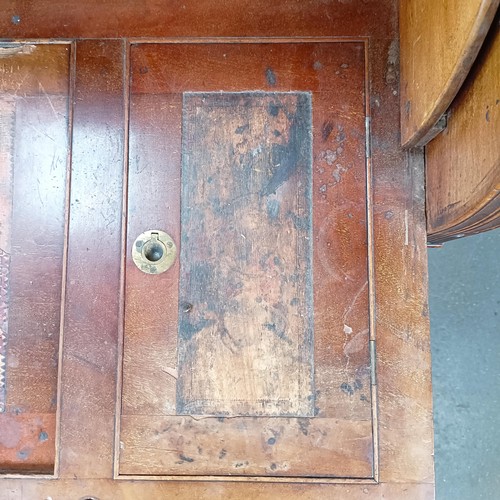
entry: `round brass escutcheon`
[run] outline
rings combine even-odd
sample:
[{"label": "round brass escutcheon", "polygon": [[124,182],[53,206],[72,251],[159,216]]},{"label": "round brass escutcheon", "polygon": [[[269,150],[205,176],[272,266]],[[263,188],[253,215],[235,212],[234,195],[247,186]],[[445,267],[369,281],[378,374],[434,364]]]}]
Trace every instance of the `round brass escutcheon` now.
[{"label": "round brass escutcheon", "polygon": [[132,257],[134,262],[139,269],[145,273],[150,274],[159,274],[168,270],[174,263],[177,253],[176,245],[171,237],[166,232],[158,230],[150,230],[144,232],[138,236],[133,245],[132,252]]}]

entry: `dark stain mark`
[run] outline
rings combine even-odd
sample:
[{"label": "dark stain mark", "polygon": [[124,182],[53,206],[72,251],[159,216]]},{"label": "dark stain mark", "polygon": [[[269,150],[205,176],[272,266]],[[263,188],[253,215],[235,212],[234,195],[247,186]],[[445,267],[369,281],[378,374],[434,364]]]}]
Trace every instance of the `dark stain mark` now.
[{"label": "dark stain mark", "polygon": [[394,214],[391,210],[384,212],[384,218],[387,220],[391,220],[393,218]]},{"label": "dark stain mark", "polygon": [[282,340],[287,343],[287,344],[292,345],[292,340],[287,336],[284,328],[282,328],[278,327],[276,323],[267,323],[263,325],[267,330],[271,331],[274,334],[281,340]]},{"label": "dark stain mark", "polygon": [[240,340],[234,338],[229,331],[225,325],[224,312],[219,314],[218,328],[217,332],[220,336],[222,343],[226,347],[234,354],[238,353],[243,347],[243,342]]},{"label": "dark stain mark", "polygon": [[275,469],[276,471],[277,467],[276,463],[271,463],[270,468],[270,469],[274,471]]},{"label": "dark stain mark", "polygon": [[180,454],[179,457],[182,462],[186,462],[190,463],[194,462],[194,459],[190,457],[188,457],[182,454]]},{"label": "dark stain mark", "polygon": [[273,144],[271,152],[271,175],[267,185],[261,190],[261,195],[269,195],[275,192],[284,183],[290,179],[297,169],[306,167],[310,163],[311,147],[310,132],[311,134],[311,100],[309,94],[299,94],[297,97],[297,109],[295,114],[288,117],[291,122],[289,132],[290,136],[287,144]]},{"label": "dark stain mark", "polygon": [[33,451],[29,448],[24,448],[17,452],[17,457],[21,460],[27,460],[31,454],[32,452]]},{"label": "dark stain mark", "polygon": [[297,213],[290,211],[287,213],[287,217],[291,218],[295,229],[298,231],[309,231],[311,228],[311,221],[309,217],[300,217]]},{"label": "dark stain mark", "polygon": [[199,446],[197,447],[198,453],[199,454],[201,455],[203,452],[203,451],[202,447]]},{"label": "dark stain mark", "polygon": [[268,199],[267,202],[267,214],[269,219],[271,220],[275,220],[278,218],[280,209],[280,203],[278,200],[274,199]]},{"label": "dark stain mark", "polygon": [[11,23],[15,25],[19,25],[21,21],[21,17],[18,15],[13,15],[11,18]]},{"label": "dark stain mark", "polygon": [[40,442],[42,442],[47,441],[49,437],[47,432],[43,431],[41,431],[38,438]]},{"label": "dark stain mark", "polygon": [[307,436],[308,434],[308,430],[310,423],[309,419],[298,419],[299,428],[303,435]]},{"label": "dark stain mark", "polygon": [[265,72],[267,84],[271,86],[275,86],[277,82],[277,78],[273,70],[271,70],[273,69],[268,67]]},{"label": "dark stain mark", "polygon": [[408,117],[410,115],[411,111],[411,101],[409,100],[407,100],[404,107],[405,113]]},{"label": "dark stain mark", "polygon": [[140,74],[142,74],[143,75],[148,73],[149,69],[148,67],[144,66],[139,69]]},{"label": "dark stain mark", "polygon": [[269,103],[268,110],[269,114],[274,117],[277,117],[279,113],[279,111],[281,107],[279,104],[274,103],[270,102],[272,103]]},{"label": "dark stain mark", "polygon": [[219,454],[219,459],[223,459],[227,454],[227,450],[226,449],[222,449]]},{"label": "dark stain mark", "polygon": [[351,385],[345,382],[341,384],[340,388],[345,394],[352,395],[354,394],[354,391]]},{"label": "dark stain mark", "polygon": [[340,125],[338,128],[339,131],[336,137],[336,141],[339,142],[344,142],[346,138],[345,132],[343,126]]},{"label": "dark stain mark", "polygon": [[500,99],[496,99],[495,105],[496,103],[496,105],[500,104]]},{"label": "dark stain mark", "polygon": [[320,412],[320,408],[318,407],[314,407],[314,416],[318,416]]},{"label": "dark stain mark", "polygon": [[278,130],[274,130],[273,133],[275,137],[280,137],[282,135],[280,131]]},{"label": "dark stain mark", "polygon": [[238,462],[234,464],[234,467],[237,468],[241,468],[247,466],[249,464],[247,460],[246,462]]},{"label": "dark stain mark", "polygon": [[235,133],[237,134],[241,134],[245,131],[249,129],[249,123],[242,125],[236,128]]},{"label": "dark stain mark", "polygon": [[486,116],[485,117],[487,122],[490,122],[490,113],[489,108],[486,112]]},{"label": "dark stain mark", "polygon": [[362,383],[360,379],[356,379],[352,385],[345,382],[341,384],[340,388],[344,393],[349,395],[351,396],[357,391],[363,388],[363,387]]},{"label": "dark stain mark", "polygon": [[334,127],[332,123],[330,122],[324,122],[322,126],[322,131],[321,133],[323,142],[326,142],[328,139]]},{"label": "dark stain mark", "polygon": [[267,441],[268,445],[274,445],[276,443],[276,439],[273,437],[269,438]]},{"label": "dark stain mark", "polygon": [[281,266],[282,263],[281,262],[280,258],[277,256],[276,255],[273,259],[274,264],[277,266]]},{"label": "dark stain mark", "polygon": [[299,303],[299,299],[296,297],[294,298],[290,301],[290,305],[293,306],[297,306]]},{"label": "dark stain mark", "polygon": [[369,402],[369,401],[366,395],[362,394],[360,397],[360,400],[365,402]]},{"label": "dark stain mark", "polygon": [[179,321],[180,329],[179,327],[181,337],[186,340],[189,340],[195,335],[206,328],[212,326],[216,321],[212,319],[208,319],[202,318],[198,322]]}]

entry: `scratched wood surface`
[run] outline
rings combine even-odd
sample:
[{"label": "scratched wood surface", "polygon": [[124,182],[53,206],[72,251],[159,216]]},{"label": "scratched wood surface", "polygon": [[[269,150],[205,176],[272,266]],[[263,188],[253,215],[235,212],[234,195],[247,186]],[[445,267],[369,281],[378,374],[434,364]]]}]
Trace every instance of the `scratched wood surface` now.
[{"label": "scratched wood surface", "polygon": [[55,451],[55,434],[57,379],[64,238],[68,131],[69,45],[35,46],[0,59],[0,104],[1,122],[0,169],[1,199],[0,232],[2,299],[2,352],[6,379],[0,378],[4,386],[0,391],[0,447],[0,469],[45,472],[53,470]]},{"label": "scratched wood surface", "polygon": [[[90,265],[84,249],[92,231],[90,212],[81,208],[76,225],[88,221],[80,237],[70,241],[69,251],[76,251],[72,269],[81,270],[67,287],[79,287],[83,279],[84,289],[66,312],[71,349],[63,349],[63,396],[69,408],[61,413],[61,464],[64,477],[56,480],[31,477],[0,480],[0,499],[67,498],[243,498],[348,498],[433,499],[432,440],[432,408],[426,303],[425,228],[422,161],[408,161],[399,147],[398,77],[394,60],[394,44],[397,37],[397,6],[393,0],[339,3],[309,2],[292,5],[288,2],[242,3],[183,2],[163,11],[159,4],[128,2],[113,6],[114,16],[106,14],[111,4],[101,1],[90,9],[80,2],[67,2],[57,11],[50,2],[9,2],[0,20],[3,36],[82,36],[134,34],[148,36],[368,36],[369,94],[362,96],[357,85],[349,86],[346,79],[356,80],[356,71],[338,66],[349,63],[331,45],[325,50],[335,63],[307,81],[321,89],[334,89],[313,95],[313,101],[326,103],[328,120],[313,115],[313,127],[320,131],[325,120],[326,150],[315,170],[312,193],[326,184],[328,188],[313,217],[321,235],[341,234],[341,241],[322,236],[315,240],[314,256],[326,283],[343,284],[348,296],[318,292],[321,283],[315,275],[315,326],[322,348],[315,351],[317,378],[323,389],[315,396],[320,418],[336,412],[345,416],[366,415],[365,385],[360,389],[357,379],[366,369],[349,371],[355,366],[365,366],[364,339],[367,319],[362,313],[374,288],[348,271],[366,248],[375,256],[376,328],[370,332],[377,345],[377,394],[374,426],[380,428],[379,459],[373,466],[379,481],[330,479],[340,484],[311,484],[314,478],[269,477],[254,483],[246,477],[190,477],[185,481],[142,476],[112,480],[114,428],[109,418],[115,395],[112,387],[121,375],[111,367],[121,349],[119,323],[114,318],[119,293],[115,275],[104,265],[94,270],[95,260]],[[128,244],[145,228],[162,223],[178,242],[181,99],[183,75],[174,50],[162,64],[176,78],[170,92],[133,94],[131,103]],[[177,305],[178,260],[172,269],[144,288],[129,261],[127,265],[123,405],[124,419],[160,415],[156,425],[175,410],[177,307],[167,311],[161,306],[166,298]],[[86,92],[75,100],[87,109],[95,102],[76,143],[103,125],[104,141],[95,140],[81,151],[80,158],[116,158],[120,153],[120,132],[125,132],[126,117],[116,84],[122,79],[118,70],[127,59],[121,50],[104,50],[108,42],[94,41],[88,51],[82,41],[79,66],[87,69]],[[363,133],[363,123],[341,97],[348,92],[367,98],[371,115],[374,216],[374,246],[369,248],[361,236],[366,233],[359,197],[365,197],[364,173],[352,165],[332,190],[329,166],[335,151],[343,168],[365,151],[353,147],[352,137]],[[268,62],[258,53],[259,66],[232,67],[221,76],[226,82],[236,76],[248,88],[278,91],[308,91],[300,77],[288,89],[283,74],[292,79],[301,62],[292,53],[281,50],[273,67],[283,68],[274,88],[266,85],[265,72]],[[78,201],[105,185],[112,200],[106,213],[115,215],[110,240],[104,240],[105,264],[110,264],[122,206],[115,200],[122,175],[113,167],[98,179],[80,178]],[[206,70],[197,91],[220,91],[220,81],[207,78]],[[154,52],[133,71],[133,85],[156,59]],[[158,200],[138,195],[156,189],[165,195]],[[337,217],[328,216],[332,203],[345,211]],[[323,134],[314,137],[314,148],[322,147]],[[73,356],[80,350],[85,354],[80,366]],[[358,181],[344,189],[350,175]],[[143,447],[143,460],[152,460]],[[158,325],[147,320],[156,314]],[[162,75],[156,84],[170,81]],[[340,330],[344,337],[327,334]],[[92,206],[104,203],[99,196]],[[208,56],[206,68],[214,65]],[[85,329],[85,318],[93,324]],[[334,128],[340,120],[343,130]]]},{"label": "scratched wood surface", "polygon": [[[303,92],[313,90],[313,129],[320,132],[313,135],[313,194],[315,206],[313,213],[314,238],[313,243],[316,404],[319,416],[365,420],[371,418],[368,337],[368,300],[366,202],[366,181],[364,133],[364,52],[362,43],[334,44],[300,44],[207,45],[189,44],[131,46],[131,70],[130,161],[128,191],[128,238],[125,314],[123,413],[168,415],[175,413],[177,365],[177,307],[167,308],[161,304],[178,302],[179,259],[167,273],[149,277],[140,272],[129,258],[132,242],[147,227],[162,227],[179,242],[182,95],[189,81],[189,90],[212,92],[225,88],[232,92],[253,89],[284,92],[293,89]],[[155,286],[154,300],[148,300],[150,286]],[[156,317],[157,323],[144,322],[143,317]],[[156,191],[162,195],[145,197],[143,193]],[[343,286],[346,293],[333,293],[337,286]],[[220,67],[221,71],[210,71],[210,67]],[[269,68],[273,68],[274,78],[270,78]],[[196,59],[197,64],[185,63]]]},{"label": "scratched wood surface", "polygon": [[124,147],[123,57],[124,45],[121,41],[105,42],[89,40],[76,43],[73,124],[72,166],[67,273],[67,287],[64,314],[64,347],[60,377],[60,422],[58,472],[60,477],[82,476],[88,478],[108,477],[112,475],[114,447],[113,439],[106,438],[113,434],[115,422],[117,351],[120,294],[122,182]]},{"label": "scratched wood surface", "polygon": [[400,2],[401,120],[401,143],[406,147],[426,144],[432,137],[429,133],[441,116],[448,108],[459,90],[471,68],[492,22],[500,0],[470,0],[466,1],[452,0],[437,2],[430,0],[404,0]]},{"label": "scratched wood surface", "polygon": [[166,498],[174,498],[182,500],[223,498],[230,500],[242,500],[247,499],[266,500],[280,498],[299,500],[314,500],[326,498],[352,499],[371,498],[390,500],[432,500],[434,496],[433,485],[412,483],[360,484],[302,484],[284,483],[280,484],[270,483],[226,483],[218,481],[193,481],[186,485],[175,481],[149,481],[137,477],[134,481],[102,479],[98,480],[80,479],[70,480],[28,481],[4,480],[4,489],[0,493],[0,500],[15,500],[51,497],[55,500],[63,500],[74,497],[108,499],[118,498],[125,500],[154,500]]},{"label": "scratched wood surface", "polygon": [[177,414],[223,415],[314,416],[312,285],[312,208],[311,204],[312,142],[311,95],[306,93],[223,93],[185,93],[183,100],[183,145],[181,227],[179,337],[179,377],[177,383]]},{"label": "scratched wood surface", "polygon": [[[312,266],[314,282],[314,350],[315,392],[307,395],[314,401],[313,414],[326,420],[325,428],[332,432],[338,419],[353,420],[362,428],[371,420],[371,410],[368,301],[365,143],[363,138],[365,112],[364,89],[364,45],[358,42],[337,44],[319,43],[304,44],[204,45],[133,45],[131,55],[132,92],[131,96],[129,194],[129,246],[146,225],[157,224],[178,238],[180,209],[182,94],[185,90],[198,92],[263,90],[275,92],[312,92],[313,110],[313,174],[312,178],[313,214],[313,239]],[[179,266],[157,277],[143,275],[132,264],[127,267],[125,317],[123,415],[150,415],[151,434],[164,416],[177,414],[176,385],[184,367],[177,365],[177,304],[190,304],[188,315],[197,313],[196,302],[178,295]],[[143,453],[130,426],[122,423],[121,472],[140,473]],[[164,472],[186,474],[204,465],[205,461],[180,463],[177,455],[166,455]],[[250,426],[249,435],[263,431],[257,418]],[[152,457],[161,455],[167,440],[160,440],[157,453],[148,446]],[[143,198],[142,189],[160,192],[162,196]],[[364,455],[365,473],[371,475],[371,457]],[[154,300],[148,300],[147,291],[158,280]],[[272,463],[268,461],[254,467],[264,471]],[[238,440],[238,431],[228,429],[228,436]],[[143,320],[145,316],[158,318],[157,325]],[[355,453],[358,461],[365,452],[361,446]],[[354,459],[345,446],[345,462]],[[186,377],[203,377],[186,370]],[[225,248],[233,237],[225,237]]]},{"label": "scratched wood surface", "polygon": [[[388,36],[397,25],[395,17],[396,5],[395,0],[367,0],[338,3],[312,0],[303,5],[298,2],[290,6],[290,0],[255,0],[250,3],[246,0],[233,0],[226,2],[206,0],[160,3],[156,0],[145,0],[140,3],[134,0],[108,0],[93,3],[91,7],[77,0],[59,0],[56,9],[51,1],[44,1],[28,4],[22,0],[3,0],[0,21],[0,36],[9,39],[26,39],[150,37],[220,37],[289,36],[296,37],[319,36]],[[389,21],[375,23],[376,18]]]},{"label": "scratched wood surface", "polygon": [[427,224],[430,241],[437,242],[452,239],[458,235],[471,234],[500,225],[500,102],[499,90],[500,69],[500,14],[496,19],[474,68],[451,107],[447,128],[426,147],[427,215]]}]

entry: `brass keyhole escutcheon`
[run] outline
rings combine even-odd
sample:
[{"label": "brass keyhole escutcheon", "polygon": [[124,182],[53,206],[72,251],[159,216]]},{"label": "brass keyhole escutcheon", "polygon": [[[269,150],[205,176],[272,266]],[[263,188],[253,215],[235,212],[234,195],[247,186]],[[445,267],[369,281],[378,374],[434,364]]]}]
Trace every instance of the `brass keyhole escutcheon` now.
[{"label": "brass keyhole escutcheon", "polygon": [[139,269],[145,273],[150,274],[159,274],[168,270],[174,263],[177,253],[176,245],[170,235],[163,231],[157,230],[150,230],[144,232],[138,236],[133,245],[132,252],[132,257],[134,262]]}]

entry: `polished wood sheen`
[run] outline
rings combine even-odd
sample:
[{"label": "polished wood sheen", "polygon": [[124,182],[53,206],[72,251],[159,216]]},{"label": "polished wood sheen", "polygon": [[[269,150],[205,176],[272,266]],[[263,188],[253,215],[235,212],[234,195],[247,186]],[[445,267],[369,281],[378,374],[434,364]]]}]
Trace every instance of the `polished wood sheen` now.
[{"label": "polished wood sheen", "polygon": [[[23,79],[38,88],[38,81],[52,99],[49,81],[59,82],[71,96],[68,114],[71,142],[71,179],[67,176],[66,247],[63,256],[57,305],[62,311],[56,435],[43,443],[56,448],[55,475],[7,474],[0,479],[0,499],[134,498],[258,498],[346,498],[433,499],[432,416],[426,270],[426,243],[422,152],[404,153],[399,146],[399,87],[397,65],[397,6],[394,0],[338,2],[243,1],[219,2],[98,2],[90,8],[85,3],[66,0],[55,8],[51,2],[28,3],[13,1],[4,4],[0,21],[2,37],[36,39],[17,50],[36,56],[28,71],[16,66],[0,79],[7,84],[1,95],[13,95]],[[147,229],[163,229],[178,243],[185,235],[180,212],[188,196],[200,196],[195,187],[184,194],[183,166],[191,166],[183,151],[183,129],[183,93],[255,92],[293,96],[312,94],[312,225],[290,226],[290,239],[313,234],[311,255],[302,247],[271,246],[286,257],[301,255],[301,261],[293,264],[306,276],[311,268],[314,338],[314,359],[288,358],[289,367],[314,366],[314,415],[242,415],[256,409],[255,400],[243,410],[231,407],[232,416],[178,413],[177,385],[187,381],[178,364],[181,314],[195,314],[201,301],[180,296],[193,288],[178,286],[186,261],[181,243],[179,256],[167,273],[146,276],[133,263],[131,251],[135,238]],[[272,194],[296,213],[307,198],[300,176],[291,176]],[[42,55],[51,52],[56,37],[73,39],[63,79]],[[307,282],[301,281],[299,304],[287,302],[288,318],[296,330],[293,339],[306,338],[309,319],[289,317],[307,298]],[[284,136],[292,129],[291,115],[267,116],[256,108],[248,115],[250,123],[271,123]],[[240,143],[231,127],[222,126],[209,132],[217,139],[209,148],[217,152]],[[274,259],[262,263],[275,272],[263,291],[271,305],[284,303],[272,287],[277,282],[287,286]],[[272,232],[267,214],[276,214],[276,207],[265,205],[264,221],[255,231]],[[266,153],[279,140],[263,133],[258,136]],[[247,231],[251,219],[243,212],[232,222]],[[199,223],[188,230],[199,239],[209,232]],[[213,224],[215,218],[203,197],[197,199]],[[296,110],[296,102],[289,96],[280,109]],[[219,115],[231,126],[239,113]],[[240,297],[236,286],[233,298],[214,302],[218,307]],[[290,402],[308,392],[302,385]],[[209,249],[219,235],[211,229]],[[231,238],[220,238],[229,253]],[[273,361],[268,353],[263,359],[268,368]],[[198,172],[209,187],[205,169]],[[241,143],[243,154],[254,149]],[[26,437],[35,435],[26,424]]]},{"label": "polished wood sheen", "polygon": [[[120,460],[120,474],[322,475],[373,477],[372,401],[368,295],[365,117],[366,113],[364,42],[317,43],[135,44],[131,49],[129,208],[125,315],[123,409]],[[162,275],[148,277],[133,265],[130,246],[146,226],[167,230],[181,246],[181,262]],[[267,402],[267,409],[258,408],[256,401],[215,408],[213,379],[236,385],[239,376],[247,383],[254,377],[269,391],[273,384],[251,373],[251,358],[267,367],[268,377],[289,377],[272,389],[281,401]],[[227,97],[257,92],[252,110]],[[289,401],[302,401],[303,407],[285,411],[280,408]],[[296,417],[273,422],[258,415]],[[185,402],[186,390],[196,391],[190,407]],[[200,106],[204,95],[220,106]],[[214,436],[204,446],[197,445],[204,434]],[[253,251],[251,246],[256,230],[260,246]],[[259,171],[251,175],[241,169],[252,165]],[[323,459],[328,450],[336,456],[330,462]],[[244,384],[235,395],[244,399]],[[251,325],[258,321],[259,330],[252,334]],[[276,247],[279,237],[288,243]],[[153,301],[150,296],[151,286],[156,289]],[[307,426],[317,429],[309,436]]]},{"label": "polished wood sheen", "polygon": [[499,16],[496,20],[481,52],[474,68],[451,107],[447,129],[430,143],[426,149],[427,217],[429,241],[440,242],[464,235],[477,233],[500,225],[500,100],[499,92],[500,72],[500,43]]},{"label": "polished wood sheen", "polygon": [[53,472],[55,450],[58,355],[63,274],[63,251],[65,240],[65,220],[68,146],[70,45],[66,44],[40,46],[30,46],[4,54],[0,48],[0,280],[1,335],[0,340],[0,457],[0,469],[10,471]]},{"label": "polished wood sheen", "polygon": [[401,103],[401,142],[404,147],[412,147],[426,144],[439,130],[431,130],[450,105],[468,74],[492,22],[500,0],[448,0],[444,1],[426,0],[400,0],[400,19]]},{"label": "polished wood sheen", "polygon": [[58,470],[60,477],[75,477],[96,478],[110,476],[112,472],[113,442],[106,438],[114,429],[119,304],[122,184],[124,148],[123,113],[124,108],[123,95],[124,75],[123,60],[124,42],[81,41],[75,44],[75,67],[70,209],[62,364],[60,375],[60,416]]}]

